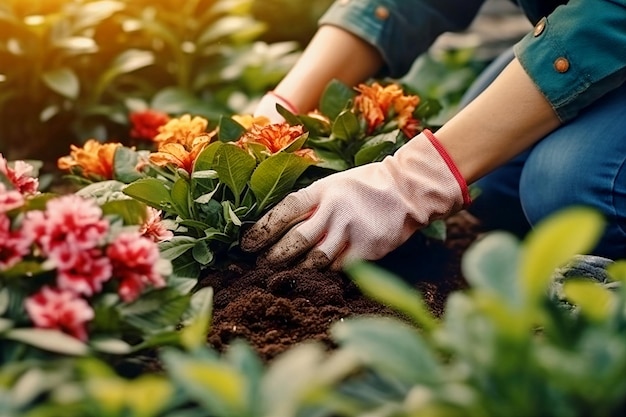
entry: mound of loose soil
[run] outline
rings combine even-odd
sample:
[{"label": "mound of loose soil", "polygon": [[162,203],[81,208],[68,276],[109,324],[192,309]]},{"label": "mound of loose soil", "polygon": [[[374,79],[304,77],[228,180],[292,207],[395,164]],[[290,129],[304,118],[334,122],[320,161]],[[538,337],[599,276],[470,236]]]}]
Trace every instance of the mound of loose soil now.
[{"label": "mound of loose soil", "polygon": [[[333,347],[327,331],[332,323],[347,317],[362,314],[375,314],[394,315],[392,311],[362,295],[356,286],[343,274],[335,272],[308,270],[295,268],[275,269],[240,264],[230,266],[228,270],[209,274],[201,280],[201,285],[214,287],[214,314],[212,327],[208,336],[208,343],[219,350],[224,350],[232,340],[239,338],[247,340],[263,359],[269,360],[293,345],[306,340],[319,340]],[[447,296],[452,291],[464,288],[466,284],[460,269],[460,261],[463,254],[479,233],[479,225],[464,211],[448,219],[447,238],[445,242],[429,239],[419,233],[400,248],[378,262],[379,265],[403,278],[419,289],[432,312],[439,317],[442,313]]]}]

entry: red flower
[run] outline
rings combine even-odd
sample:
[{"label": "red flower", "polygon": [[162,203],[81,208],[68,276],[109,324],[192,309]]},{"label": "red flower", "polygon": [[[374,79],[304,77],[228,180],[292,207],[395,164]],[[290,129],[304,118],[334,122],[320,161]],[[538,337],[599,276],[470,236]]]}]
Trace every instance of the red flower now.
[{"label": "red flower", "polygon": [[154,139],[159,133],[159,128],[167,124],[170,118],[167,114],[156,110],[149,109],[144,111],[134,112],[129,115],[130,120],[132,125],[130,134],[132,138],[143,140],[154,141]]},{"label": "red flower", "polygon": [[4,184],[0,182],[0,214],[5,213],[11,210],[21,206],[24,204],[24,198],[22,194],[17,190],[8,190]]},{"label": "red flower", "polygon": [[36,211],[29,211],[26,215],[23,226],[24,234],[36,243],[45,255],[51,258],[57,268],[64,269],[73,268],[79,256],[79,252],[95,248],[104,243],[109,229],[109,222],[103,218],[101,208],[93,201],[84,199],[79,196],[71,194],[47,201],[46,212]]},{"label": "red flower", "polygon": [[168,230],[161,218],[162,211],[155,209],[151,207],[147,207],[147,217],[145,222],[141,225],[140,230],[141,235],[148,238],[157,243],[163,241],[170,240],[173,236],[172,231]]},{"label": "red flower", "polygon": [[107,254],[113,266],[113,276],[120,280],[119,288],[118,292],[123,301],[130,302],[134,300],[139,296],[146,286],[151,285],[155,287],[161,287],[165,286],[165,282],[158,270],[159,252],[157,245],[151,240],[136,233],[127,232],[119,235],[111,245],[107,248]]},{"label": "red flower", "polygon": [[[65,254],[67,259],[73,261],[72,263],[58,260],[59,257],[65,255],[60,253],[55,253],[56,264],[63,266],[58,266],[57,277],[57,283],[60,289],[66,290],[87,296],[91,296],[101,291],[104,283],[112,278],[112,268],[110,260],[104,255],[100,249],[82,250],[75,250],[74,254]],[[69,249],[69,246],[64,249]]]},{"label": "red flower", "polygon": [[32,195],[37,193],[39,184],[38,179],[33,176],[34,167],[31,165],[23,161],[15,161],[12,168],[8,166],[8,161],[0,154],[0,173],[5,175],[11,182],[18,192],[24,195]]},{"label": "red flower", "polygon": [[58,329],[83,341],[87,339],[86,323],[93,319],[95,315],[93,310],[86,301],[71,291],[66,291],[52,288],[45,286],[39,292],[30,297],[25,300],[25,308],[29,317],[38,328]]},{"label": "red flower", "polygon": [[10,219],[4,214],[0,213],[0,270],[6,269],[10,268],[22,260],[22,258],[29,252],[30,241],[26,238],[18,231],[11,231]]}]

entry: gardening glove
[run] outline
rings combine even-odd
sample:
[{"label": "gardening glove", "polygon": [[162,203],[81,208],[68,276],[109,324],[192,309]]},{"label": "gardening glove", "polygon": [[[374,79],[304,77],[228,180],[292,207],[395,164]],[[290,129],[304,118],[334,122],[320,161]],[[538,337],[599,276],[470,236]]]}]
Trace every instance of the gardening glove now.
[{"label": "gardening glove", "polygon": [[253,115],[256,117],[263,116],[267,117],[271,123],[281,123],[285,121],[282,115],[279,114],[275,105],[279,104],[295,114],[298,114],[298,109],[286,99],[271,91],[265,94],[261,99],[255,110]]},{"label": "gardening glove", "polygon": [[425,131],[411,140],[394,154],[381,161],[340,172],[319,180],[309,186],[289,195],[252,226],[242,237],[241,246],[244,251],[255,252],[270,247],[259,259],[270,264],[290,262],[304,256],[301,267],[322,269],[328,266],[337,271],[347,263],[357,259],[370,260],[379,259],[405,242],[414,232],[435,220],[444,218],[465,207],[471,202],[466,182],[443,147],[430,131]]}]

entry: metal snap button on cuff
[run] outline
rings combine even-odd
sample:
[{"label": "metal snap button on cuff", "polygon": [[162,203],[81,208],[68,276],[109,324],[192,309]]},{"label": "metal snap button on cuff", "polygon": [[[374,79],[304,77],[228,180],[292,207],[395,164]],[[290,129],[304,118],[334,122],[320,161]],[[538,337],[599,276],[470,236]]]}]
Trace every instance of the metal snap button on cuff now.
[{"label": "metal snap button on cuff", "polygon": [[534,37],[537,37],[542,34],[545,28],[547,23],[547,20],[544,16],[535,26],[533,32]]},{"label": "metal snap button on cuff", "polygon": [[554,62],[554,67],[556,71],[560,73],[564,73],[568,71],[570,64],[568,60],[567,59],[563,57],[558,57]]},{"label": "metal snap button on cuff", "polygon": [[390,14],[388,8],[387,8],[383,6],[378,6],[375,10],[375,15],[378,19],[383,20],[389,19],[388,18]]}]

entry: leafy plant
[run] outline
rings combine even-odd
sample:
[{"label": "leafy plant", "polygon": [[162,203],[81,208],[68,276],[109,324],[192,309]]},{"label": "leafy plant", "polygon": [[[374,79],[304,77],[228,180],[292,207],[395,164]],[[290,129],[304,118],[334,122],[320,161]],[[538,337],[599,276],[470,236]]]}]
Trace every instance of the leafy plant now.
[{"label": "leafy plant", "polygon": [[177,327],[196,316],[195,299],[210,297],[206,290],[191,295],[191,288],[196,284],[171,276],[171,263],[161,257],[157,242],[171,235],[160,222],[159,213],[133,199],[101,200],[101,204],[79,194],[60,195],[38,193],[32,167],[23,160],[10,164],[0,154],[0,337],[2,344],[0,363],[26,360],[31,357],[54,357],[58,355],[123,355],[140,352],[147,348],[163,344],[188,345],[184,330],[178,332]]},{"label": "leafy plant", "polygon": [[[343,390],[367,412],[382,416],[442,415],[538,415],[547,416],[618,415],[624,404],[626,388],[621,379],[626,363],[626,339],[624,330],[626,290],[623,284],[623,261],[609,266],[607,273],[620,283],[615,290],[593,279],[573,276],[563,282],[553,282],[553,272],[578,253],[584,253],[592,248],[603,229],[603,218],[591,209],[573,207],[545,221],[521,244],[511,235],[501,231],[488,235],[468,250],[463,261],[463,268],[471,287],[470,291],[451,294],[441,323],[421,307],[423,303],[419,295],[384,272],[364,264],[353,265],[349,271],[361,288],[375,298],[395,308],[419,325],[420,331],[396,319],[376,318],[357,318],[338,323],[331,329],[342,350],[349,350],[358,356],[367,373],[348,382]],[[556,284],[564,286],[558,292],[550,288]]]}]

